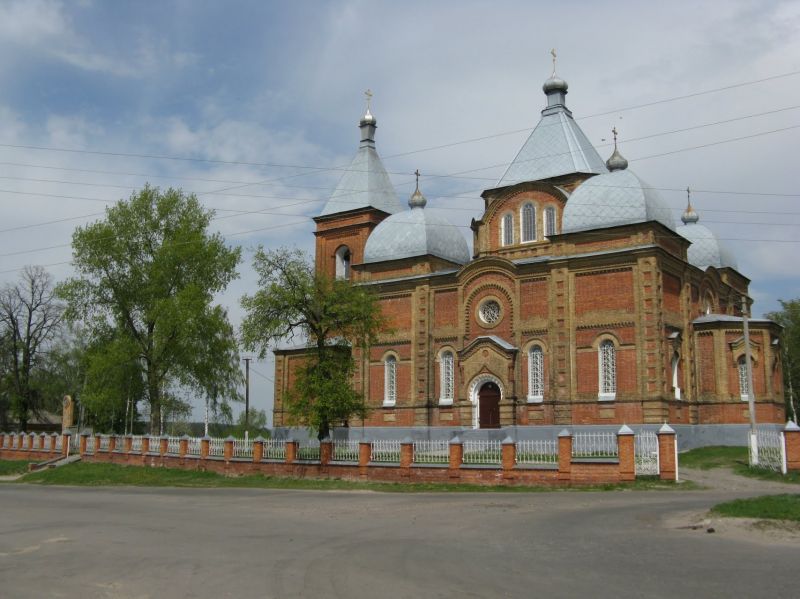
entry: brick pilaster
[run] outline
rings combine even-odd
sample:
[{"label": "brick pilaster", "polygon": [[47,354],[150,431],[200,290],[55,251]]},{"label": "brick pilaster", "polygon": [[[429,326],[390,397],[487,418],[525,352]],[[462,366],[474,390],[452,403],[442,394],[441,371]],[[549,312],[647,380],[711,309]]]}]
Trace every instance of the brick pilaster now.
[{"label": "brick pilaster", "polygon": [[113,435],[109,435],[108,450],[109,454],[113,453],[116,449],[117,438],[116,435],[112,434]]},{"label": "brick pilaster", "polygon": [[676,433],[666,422],[658,431],[660,478],[662,480],[678,480],[678,470],[676,446]]},{"label": "brick pilaster", "polygon": [[292,464],[297,460],[298,452],[298,447],[299,443],[294,440],[287,440],[285,450],[285,462],[288,464]]},{"label": "brick pilaster", "polygon": [[514,440],[509,436],[502,441],[501,452],[502,450],[501,460],[504,478],[513,478],[514,476],[513,471],[516,465],[516,445]]},{"label": "brick pilaster", "polygon": [[333,445],[331,439],[327,437],[320,442],[320,464],[323,466],[327,466],[332,460],[332,455]]},{"label": "brick pilaster", "polygon": [[146,455],[150,450],[150,437],[148,436],[143,436],[142,439],[141,446],[141,450],[140,452],[142,456]]},{"label": "brick pilaster", "polygon": [[179,456],[182,460],[187,455],[188,451],[188,447],[189,439],[188,435],[184,434],[180,439],[179,444]]},{"label": "brick pilaster", "polygon": [[450,478],[460,478],[460,469],[463,462],[463,442],[456,435],[449,443],[449,474]]},{"label": "brick pilaster", "polygon": [[71,433],[68,431],[62,433],[62,455],[64,456],[68,455],[70,444]]},{"label": "brick pilaster", "polygon": [[558,481],[568,482],[571,477],[572,445],[572,435],[569,430],[564,429],[559,433],[558,440]]},{"label": "brick pilaster", "polygon": [[800,426],[790,420],[784,428],[783,432],[785,441],[787,472],[800,472]]},{"label": "brick pilaster", "polygon": [[232,460],[234,451],[234,437],[229,436],[224,440],[223,451],[223,458],[225,462],[229,462]]},{"label": "brick pilaster", "polygon": [[46,433],[43,432],[39,437],[39,449],[42,451],[46,451],[46,441],[47,437]]},{"label": "brick pilaster", "polygon": [[635,480],[635,462],[634,431],[624,424],[617,433],[619,468],[620,481],[631,481]]},{"label": "brick pilaster", "polygon": [[160,439],[160,445],[159,452],[162,457],[168,453],[168,447],[169,439],[167,435],[162,435]]},{"label": "brick pilaster", "polygon": [[56,449],[57,439],[59,435],[57,435],[59,434],[54,432],[50,437],[50,441],[49,450],[51,453],[55,453]]},{"label": "brick pilaster", "polygon": [[79,453],[82,457],[87,454],[87,448],[89,433],[81,433],[79,443]]},{"label": "brick pilaster", "polygon": [[253,444],[252,461],[255,463],[259,463],[263,460],[264,439],[262,436],[258,436],[258,437],[254,439]]},{"label": "brick pilaster", "polygon": [[202,460],[207,460],[209,456],[210,448],[210,437],[205,436],[201,439],[200,456]]}]

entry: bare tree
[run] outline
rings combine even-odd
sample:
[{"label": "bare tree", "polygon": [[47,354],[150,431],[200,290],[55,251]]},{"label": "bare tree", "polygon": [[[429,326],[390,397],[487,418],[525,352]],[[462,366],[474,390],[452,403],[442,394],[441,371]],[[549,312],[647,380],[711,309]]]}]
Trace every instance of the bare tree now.
[{"label": "bare tree", "polygon": [[35,384],[36,371],[41,367],[49,343],[58,331],[62,323],[63,305],[56,299],[51,275],[40,266],[28,266],[22,272],[17,285],[7,284],[0,291],[0,336],[4,337],[5,388],[12,413],[19,423],[21,430],[25,430],[31,415],[37,414],[41,408],[41,396]]}]

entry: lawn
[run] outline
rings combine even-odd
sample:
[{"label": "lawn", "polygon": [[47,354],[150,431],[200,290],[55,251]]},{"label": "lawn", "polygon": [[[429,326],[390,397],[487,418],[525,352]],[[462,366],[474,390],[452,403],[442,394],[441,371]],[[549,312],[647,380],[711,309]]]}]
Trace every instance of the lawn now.
[{"label": "lawn", "polygon": [[713,446],[695,449],[679,454],[679,467],[703,469],[703,470],[720,467],[727,467],[732,469],[736,474],[764,480],[770,480],[796,484],[800,484],[800,472],[791,472],[785,475],[766,469],[749,467],[748,447]]},{"label": "lawn", "polygon": [[[348,481],[336,479],[302,479],[256,475],[229,477],[214,473],[165,468],[155,468],[109,464],[76,462],[59,468],[44,470],[26,475],[19,482],[47,485],[185,487],[199,487],[203,488],[220,487],[325,490],[365,490],[381,492],[535,492],[565,490],[543,486],[507,486],[495,487],[467,484],[425,483],[389,483]],[[584,490],[653,490],[688,489],[687,483],[678,484],[651,478],[644,478],[632,483],[601,485],[580,488]]]},{"label": "lawn", "polygon": [[739,499],[716,505],[712,510],[714,514],[727,517],[735,517],[800,521],[800,495],[794,494],[781,494],[745,499]]},{"label": "lawn", "polygon": [[4,476],[20,474],[24,473],[28,471],[28,466],[30,462],[26,461],[10,460],[0,460],[0,476]]}]

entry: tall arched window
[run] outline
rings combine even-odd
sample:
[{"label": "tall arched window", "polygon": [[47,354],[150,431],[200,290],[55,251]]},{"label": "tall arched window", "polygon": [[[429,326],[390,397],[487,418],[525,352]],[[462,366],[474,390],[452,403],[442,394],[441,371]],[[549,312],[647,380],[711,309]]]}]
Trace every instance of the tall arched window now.
[{"label": "tall arched window", "polygon": [[507,246],[512,245],[514,241],[513,218],[513,214],[508,213],[502,216],[501,227],[502,246]]},{"label": "tall arched window", "polygon": [[675,399],[681,399],[681,394],[679,370],[680,358],[678,352],[674,352],[671,365],[672,365],[672,386],[674,391],[674,395]]},{"label": "tall arched window", "polygon": [[523,205],[521,212],[521,242],[528,242],[535,241],[536,237],[536,218],[534,205],[530,203],[527,203]]},{"label": "tall arched window", "polygon": [[534,345],[529,349],[528,356],[528,402],[539,402],[543,401],[544,389],[544,374],[543,351],[540,345]]},{"label": "tall arched window", "polygon": [[744,355],[737,360],[740,395],[742,400],[749,400],[749,385],[747,371],[746,359]]},{"label": "tall arched window", "polygon": [[599,399],[604,400],[614,400],[616,393],[616,350],[613,342],[609,340],[604,340],[599,347]]},{"label": "tall arched window", "polygon": [[336,279],[350,279],[351,253],[349,248],[346,246],[342,246],[335,252],[336,264]]},{"label": "tall arched window", "polygon": [[385,358],[384,365],[384,374],[385,378],[384,385],[384,406],[391,406],[395,405],[397,397],[397,360],[395,356],[390,355]]},{"label": "tall arched window", "polygon": [[554,207],[549,206],[544,209],[544,236],[549,237],[556,234],[556,212]]},{"label": "tall arched window", "polygon": [[440,404],[452,404],[454,397],[454,353],[448,350],[441,353],[440,361]]}]

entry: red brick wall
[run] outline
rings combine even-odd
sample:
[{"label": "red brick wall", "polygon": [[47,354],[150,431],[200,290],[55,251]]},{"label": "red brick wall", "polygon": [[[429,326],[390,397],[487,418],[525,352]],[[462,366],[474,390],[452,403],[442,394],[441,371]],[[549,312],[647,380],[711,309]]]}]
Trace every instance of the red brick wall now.
[{"label": "red brick wall", "polygon": [[[457,293],[454,289],[453,291],[442,291],[434,293],[434,326],[437,327],[457,326],[459,321],[458,314],[458,297]],[[409,312],[409,321],[410,319],[410,310]]]},{"label": "red brick wall", "polygon": [[704,394],[712,394],[716,393],[716,380],[715,367],[714,342],[712,334],[701,334],[696,336],[697,342],[697,351],[699,367],[698,377],[699,379],[699,389],[701,396]]},{"label": "red brick wall", "polygon": [[680,279],[668,273],[663,273],[662,280],[664,300],[663,304],[665,309],[676,313],[680,312],[680,300],[681,284]]},{"label": "red brick wall", "polygon": [[588,274],[575,277],[575,313],[579,316],[591,311],[606,310],[622,310],[633,312],[634,308],[633,279],[632,269],[623,271]]},{"label": "red brick wall", "polygon": [[410,332],[412,321],[412,300],[411,296],[397,298],[383,298],[379,300],[380,307],[383,314],[386,318],[388,327],[394,330],[393,337],[406,337]]},{"label": "red brick wall", "polygon": [[540,279],[538,280],[522,282],[520,286],[520,313],[522,319],[528,319],[536,317],[547,317],[549,310],[549,288],[547,279]]}]

